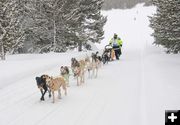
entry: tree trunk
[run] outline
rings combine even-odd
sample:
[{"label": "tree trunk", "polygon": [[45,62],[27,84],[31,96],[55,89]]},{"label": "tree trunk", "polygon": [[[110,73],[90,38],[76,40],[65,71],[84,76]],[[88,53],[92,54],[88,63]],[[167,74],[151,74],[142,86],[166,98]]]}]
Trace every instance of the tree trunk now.
[{"label": "tree trunk", "polygon": [[55,51],[56,45],[56,29],[55,18],[54,20],[53,24],[54,22],[54,26],[53,29],[54,27],[54,31],[53,44],[53,51]]},{"label": "tree trunk", "polygon": [[5,60],[5,57],[4,46],[2,42],[1,47],[1,52],[2,50],[1,55],[1,59],[4,60]]},{"label": "tree trunk", "polygon": [[82,50],[82,42],[78,42],[78,51],[81,52]]}]

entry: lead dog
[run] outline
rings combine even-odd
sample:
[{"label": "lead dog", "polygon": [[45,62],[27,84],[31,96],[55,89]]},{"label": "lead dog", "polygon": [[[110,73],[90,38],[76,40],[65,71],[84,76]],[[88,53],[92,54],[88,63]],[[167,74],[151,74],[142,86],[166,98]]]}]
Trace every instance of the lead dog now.
[{"label": "lead dog", "polygon": [[51,97],[51,92],[49,88],[48,87],[47,83],[46,82],[46,78],[44,78],[48,75],[43,75],[39,77],[34,78],[36,79],[36,81],[37,85],[40,90],[40,91],[42,95],[40,99],[42,101],[46,100],[44,98],[44,96],[48,90],[49,94],[49,97]]},{"label": "lead dog", "polygon": [[53,103],[55,103],[55,94],[54,96],[55,91],[58,91],[58,98],[61,99],[61,86],[64,91],[66,96],[67,95],[67,91],[65,79],[64,78],[60,76],[55,78],[48,76],[46,76],[46,81],[52,93],[53,97]]}]

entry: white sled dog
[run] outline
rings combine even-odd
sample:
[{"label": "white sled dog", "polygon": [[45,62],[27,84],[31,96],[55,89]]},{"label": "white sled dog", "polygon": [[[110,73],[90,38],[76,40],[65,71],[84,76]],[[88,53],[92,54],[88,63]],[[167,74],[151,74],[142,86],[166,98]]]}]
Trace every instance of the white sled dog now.
[{"label": "white sled dog", "polygon": [[68,66],[61,66],[60,71],[61,76],[65,79],[67,87],[69,87],[69,82],[70,72]]}]

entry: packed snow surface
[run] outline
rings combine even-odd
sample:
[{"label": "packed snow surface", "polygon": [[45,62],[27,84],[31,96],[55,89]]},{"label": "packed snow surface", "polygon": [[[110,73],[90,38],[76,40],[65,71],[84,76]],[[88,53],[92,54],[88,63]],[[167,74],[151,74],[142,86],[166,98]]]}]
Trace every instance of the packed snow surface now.
[{"label": "packed snow surface", "polygon": [[61,100],[56,98],[56,102],[52,104],[52,98],[48,98],[48,93],[45,97],[45,101],[41,102],[40,99],[41,94],[36,85],[35,77],[43,74],[47,74],[51,76],[57,76],[60,74],[59,70],[60,66],[65,65],[70,66],[70,61],[72,57],[83,58],[87,55],[85,52],[80,53],[76,52],[71,52],[59,54],[55,53],[43,54],[32,54],[7,56],[7,61],[0,61],[0,125],[164,125],[165,121],[165,110],[176,109],[180,109],[180,86],[179,81],[180,55],[165,54],[163,49],[152,45],[153,39],[151,36],[152,30],[149,26],[149,21],[148,16],[152,15],[155,11],[155,7],[145,7],[139,5],[134,8],[127,10],[118,10],[104,11],[102,14],[107,15],[108,19],[105,29],[105,38],[101,44],[97,44],[98,48],[103,49],[115,32],[119,35],[123,41],[123,55],[121,56],[119,61],[113,61],[108,64],[101,67],[97,78],[88,78],[86,73],[85,85],[80,86],[76,86],[76,81],[71,75],[70,80],[70,87],[68,87],[68,96],[63,95]]}]

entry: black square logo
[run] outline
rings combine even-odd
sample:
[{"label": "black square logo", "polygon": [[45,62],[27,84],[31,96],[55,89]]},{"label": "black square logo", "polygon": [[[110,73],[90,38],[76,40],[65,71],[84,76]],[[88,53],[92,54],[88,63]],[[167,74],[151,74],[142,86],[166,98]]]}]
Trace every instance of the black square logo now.
[{"label": "black square logo", "polygon": [[180,110],[166,110],[165,113],[165,125],[180,125]]}]

